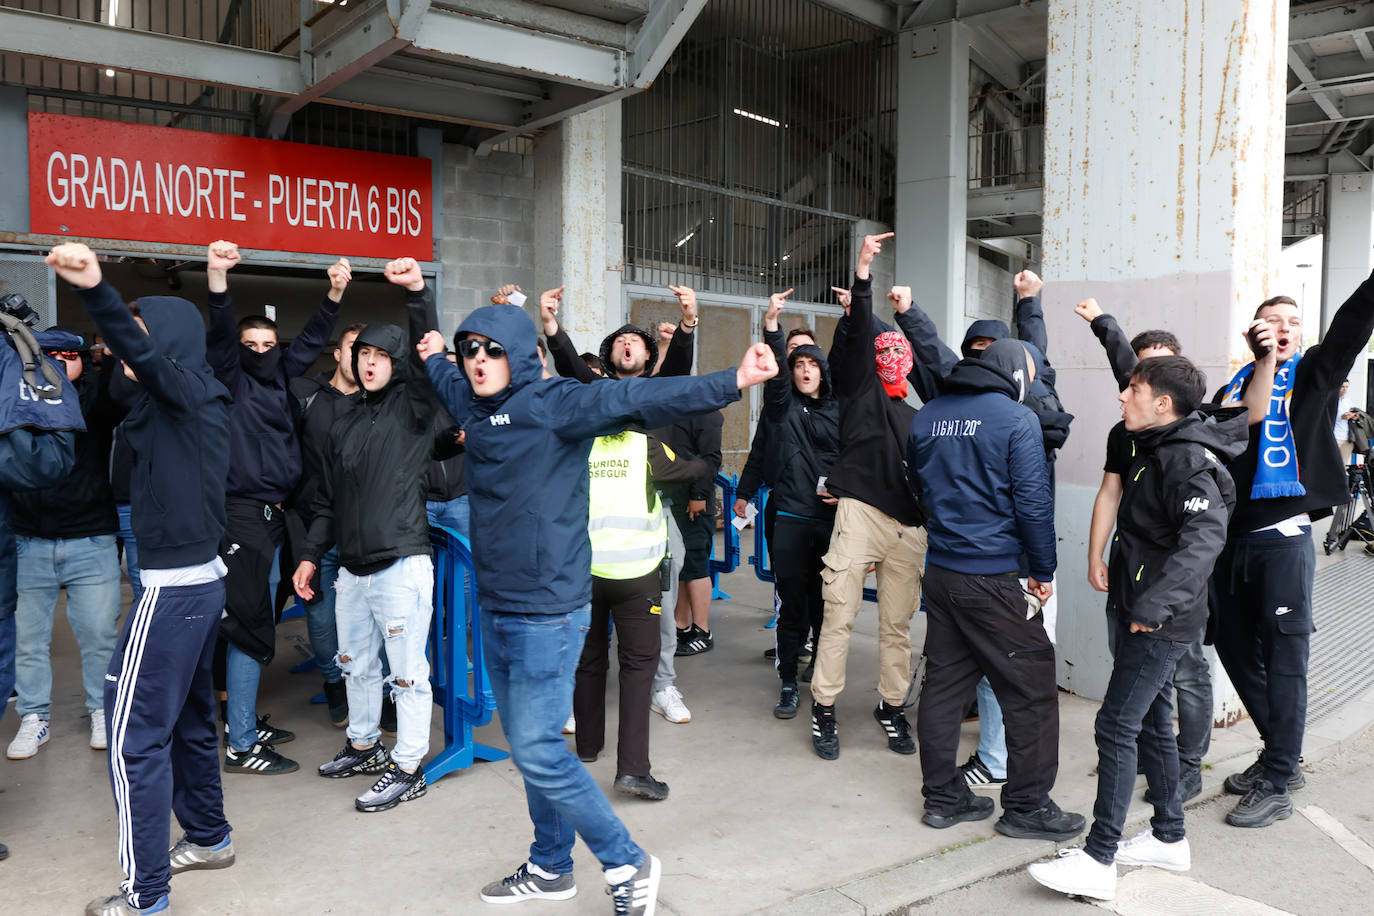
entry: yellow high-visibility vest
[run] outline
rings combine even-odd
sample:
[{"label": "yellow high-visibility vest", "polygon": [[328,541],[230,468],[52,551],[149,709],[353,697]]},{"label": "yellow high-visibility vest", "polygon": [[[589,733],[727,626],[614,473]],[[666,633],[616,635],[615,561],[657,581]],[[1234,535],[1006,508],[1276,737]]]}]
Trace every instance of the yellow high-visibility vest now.
[{"label": "yellow high-visibility vest", "polygon": [[[628,432],[596,438],[590,453],[589,533],[592,550],[591,572],[594,577],[616,580],[634,579],[650,573],[659,566],[665,554],[668,535],[666,522],[657,493],[650,487],[647,438],[643,433]],[[652,492],[652,505],[647,499]]]}]

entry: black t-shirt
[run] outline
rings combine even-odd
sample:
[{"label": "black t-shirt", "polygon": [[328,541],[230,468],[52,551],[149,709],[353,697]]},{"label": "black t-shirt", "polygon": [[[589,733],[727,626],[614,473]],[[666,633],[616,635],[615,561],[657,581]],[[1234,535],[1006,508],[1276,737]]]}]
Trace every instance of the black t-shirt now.
[{"label": "black t-shirt", "polygon": [[1103,469],[1106,472],[1126,476],[1136,455],[1136,450],[1133,438],[1127,431],[1123,421],[1118,423],[1110,430],[1107,440],[1106,457]]}]

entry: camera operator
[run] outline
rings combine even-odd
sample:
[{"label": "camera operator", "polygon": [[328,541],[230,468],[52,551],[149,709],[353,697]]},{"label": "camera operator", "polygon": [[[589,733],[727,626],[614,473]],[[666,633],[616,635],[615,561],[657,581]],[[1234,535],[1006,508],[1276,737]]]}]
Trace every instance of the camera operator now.
[{"label": "camera operator", "polygon": [[35,335],[47,356],[65,368],[65,374],[76,390],[87,431],[76,435],[75,464],[70,474],[52,486],[14,491],[11,495],[11,523],[17,538],[18,567],[16,621],[16,680],[20,729],[6,751],[10,760],[34,757],[50,737],[52,679],[50,649],[59,591],[67,589],[66,614],[80,648],[82,679],[90,722],[90,747],[103,751],[107,746],[104,710],[104,675],[116,641],[120,594],[120,571],[115,538],[119,527],[108,473],[112,435],[125,410],[111,398],[105,370],[88,364],[87,340],[73,331],[56,328]]},{"label": "camera operator", "polygon": [[[14,684],[16,573],[15,547],[7,512],[8,494],[17,489],[52,485],[72,470],[76,432],[83,428],[74,389],[57,367],[44,363],[29,327],[38,320],[21,295],[0,296],[0,324],[5,342],[0,343],[0,697],[8,698]],[[8,849],[0,844],[0,860],[8,857]],[[8,705],[0,703],[0,718]]]}]

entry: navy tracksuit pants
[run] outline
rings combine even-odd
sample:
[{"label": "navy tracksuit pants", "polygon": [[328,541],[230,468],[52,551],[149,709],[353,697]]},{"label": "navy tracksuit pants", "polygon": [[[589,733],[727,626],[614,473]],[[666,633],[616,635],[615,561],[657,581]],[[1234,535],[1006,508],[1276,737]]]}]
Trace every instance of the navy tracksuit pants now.
[{"label": "navy tracksuit pants", "polygon": [[144,589],[126,621],[106,676],[105,699],[111,780],[117,811],[120,863],[129,879],[122,886],[130,904],[146,909],[169,892],[169,811],[174,813],[192,843],[215,846],[231,831],[224,816],[211,663],[226,595],[222,580],[198,585]]}]

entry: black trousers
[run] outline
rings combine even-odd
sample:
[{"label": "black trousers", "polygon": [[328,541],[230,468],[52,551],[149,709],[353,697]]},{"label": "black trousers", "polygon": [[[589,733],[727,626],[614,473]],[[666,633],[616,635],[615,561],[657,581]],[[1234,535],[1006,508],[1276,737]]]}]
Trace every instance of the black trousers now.
[{"label": "black trousers", "polygon": [[271,661],[275,652],[275,615],[272,596],[268,592],[271,570],[277,548],[283,543],[286,533],[285,515],[281,509],[262,501],[230,496],[226,502],[227,527],[221,545],[221,556],[228,570],[225,579],[227,615],[222,624],[222,636],[251,657],[265,664]]},{"label": "black trousers", "polygon": [[1312,592],[1316,553],[1309,534],[1285,538],[1276,531],[1251,533],[1231,540],[1219,557],[1213,573],[1218,612],[1214,642],[1218,656],[1264,741],[1265,779],[1282,788],[1298,767],[1305,726],[1307,699],[1307,672],[1311,633],[1315,630],[1312,611]]},{"label": "black trousers", "polygon": [[593,578],[590,625],[576,672],[572,709],[577,722],[575,745],[579,756],[588,757],[598,754],[605,744],[605,695],[609,666],[609,626],[614,619],[620,685],[617,775],[646,776],[650,775],[649,746],[650,699],[660,651],[660,575],[657,571],[629,581]]},{"label": "black trousers", "polygon": [[918,733],[926,811],[941,815],[950,815],[969,791],[958,767],[957,755],[961,724],[981,677],[987,676],[1003,710],[1008,754],[1008,779],[1001,793],[1003,810],[1029,812],[1046,804],[1058,769],[1059,718],[1054,653],[1040,613],[1027,621],[1026,605],[1016,572],[987,576],[958,573],[929,564],[922,582],[927,615],[925,681],[918,707]]},{"label": "black trousers", "polygon": [[819,632],[824,613],[821,572],[824,566],[821,558],[828,552],[834,520],[805,519],[780,514],[775,521],[771,543],[776,586],[781,602],[777,631],[777,652],[778,672],[783,684],[795,684],[797,680],[798,658],[802,646],[811,632]]}]

